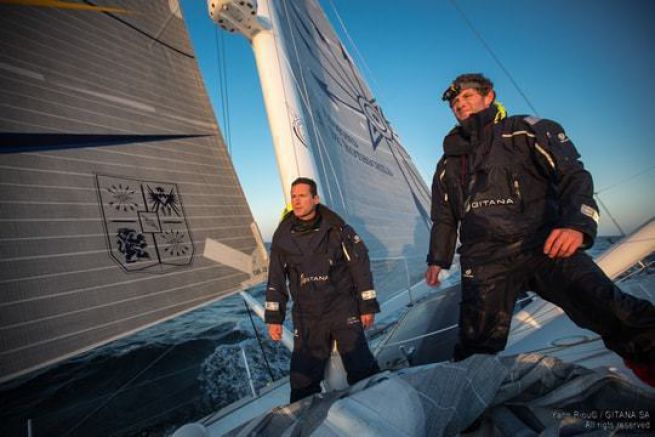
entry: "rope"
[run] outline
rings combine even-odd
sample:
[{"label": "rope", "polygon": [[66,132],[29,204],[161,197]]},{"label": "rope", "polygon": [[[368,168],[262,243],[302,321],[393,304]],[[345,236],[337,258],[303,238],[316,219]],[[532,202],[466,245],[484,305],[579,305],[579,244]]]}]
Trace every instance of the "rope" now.
[{"label": "rope", "polygon": [[246,308],[252,326],[259,346],[266,365],[267,370],[272,381],[275,381],[274,376],[262,344],[258,331],[255,325],[250,308],[244,299],[244,304]]},{"label": "rope", "polygon": [[[227,79],[225,59],[225,48],[223,35],[221,31],[219,31],[218,26],[214,26],[215,33],[216,53],[216,65],[218,85],[218,94],[220,102],[220,106],[223,126],[225,131],[225,140],[227,144],[228,153],[231,155],[231,134],[229,116],[229,104],[227,90]],[[220,41],[219,38],[219,32],[220,34]]]},{"label": "rope", "polygon": [[532,104],[525,93],[522,90],[509,71],[504,65],[486,41],[465,14],[461,8],[457,5],[456,0],[451,0],[451,3],[458,12],[475,35],[480,41],[484,47],[489,53],[493,59],[509,79],[512,84],[522,97],[536,116],[539,116],[538,112]]},{"label": "rope", "polygon": [[409,338],[409,339],[402,340],[395,342],[382,345],[380,349],[396,346],[408,343],[424,338],[442,333],[457,328],[459,324],[455,324],[447,327],[424,334]]},{"label": "rope", "polygon": [[222,53],[223,55],[221,59],[223,76],[223,87],[224,85],[223,93],[225,105],[224,106],[224,110],[228,147],[228,152],[231,152],[231,131],[229,111],[228,79],[227,72],[227,58],[225,46],[225,39],[223,34],[221,31],[220,37]]},{"label": "rope", "polygon": [[651,167],[645,169],[634,174],[633,175],[626,178],[613,184],[598,190],[594,193],[598,196],[601,193],[612,189],[627,182],[640,176],[645,173],[655,170],[655,166],[651,166]]},{"label": "rope", "polygon": [[[369,67],[359,49],[357,45],[351,36],[334,3],[333,0],[328,0],[331,6],[339,23],[341,28],[352,47],[355,53],[360,60],[362,64],[367,72],[368,76],[376,85],[378,89],[380,88],[377,83],[377,82],[373,76],[372,70]],[[379,93],[375,93],[379,95]]]},{"label": "rope", "polygon": [[619,224],[603,201],[601,199],[597,192],[595,196],[600,205],[605,211],[619,231],[622,237],[626,237],[626,234],[622,228]]},{"label": "rope", "polygon": [[622,237],[625,237],[626,235],[622,228],[614,217],[605,203],[600,199],[600,194],[632,180],[646,173],[653,171],[655,168],[655,166],[651,166],[636,173],[622,180],[621,180],[594,192],[594,196],[595,196],[599,204],[604,210],[610,218],[619,231]]}]

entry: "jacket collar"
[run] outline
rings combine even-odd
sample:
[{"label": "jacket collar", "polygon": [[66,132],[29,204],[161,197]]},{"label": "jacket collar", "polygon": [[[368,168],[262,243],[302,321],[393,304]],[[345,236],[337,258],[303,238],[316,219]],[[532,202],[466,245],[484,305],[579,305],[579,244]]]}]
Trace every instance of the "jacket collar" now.
[{"label": "jacket collar", "polygon": [[293,234],[300,234],[312,231],[316,231],[320,228],[322,220],[322,216],[320,210],[317,208],[315,217],[311,220],[301,220],[294,216],[292,217],[291,232]]},{"label": "jacket collar", "polygon": [[462,122],[460,124],[460,128],[464,137],[470,138],[477,134],[479,135],[482,129],[495,121],[498,110],[494,103],[484,110],[472,115]]},{"label": "jacket collar", "polygon": [[479,140],[482,130],[487,126],[497,121],[499,112],[497,105],[493,104],[484,110],[472,115],[458,125],[445,137],[443,146],[445,155],[456,156],[470,153],[477,144]]},{"label": "jacket collar", "polygon": [[[336,213],[323,204],[319,204],[317,207],[317,221],[314,225],[319,229],[324,223],[328,229],[335,226],[343,226],[345,223],[343,219]],[[295,216],[291,210],[284,217],[278,228],[281,230],[291,231],[297,222],[301,222]],[[314,224],[314,220],[310,223]]]}]

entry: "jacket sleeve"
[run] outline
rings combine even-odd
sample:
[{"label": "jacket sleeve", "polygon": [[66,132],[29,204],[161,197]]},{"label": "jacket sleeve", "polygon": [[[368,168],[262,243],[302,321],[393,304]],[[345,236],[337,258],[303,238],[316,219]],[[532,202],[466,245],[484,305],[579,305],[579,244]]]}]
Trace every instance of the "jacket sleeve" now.
[{"label": "jacket sleeve", "polygon": [[452,200],[448,198],[448,192],[446,188],[446,178],[445,180],[447,157],[442,157],[438,164],[433,179],[432,190],[431,218],[433,223],[431,230],[429,251],[426,261],[428,265],[435,265],[447,269],[451,266],[455,250],[457,238],[457,220],[453,211]]},{"label": "jacket sleeve", "polygon": [[584,233],[583,249],[591,247],[596,235],[599,216],[598,207],[593,197],[593,182],[591,174],[585,170],[575,146],[558,123],[550,120],[538,120],[531,126],[536,136],[534,143],[534,150],[537,160],[541,161],[541,166],[549,171],[557,189],[559,204],[559,216],[557,227],[574,229]]},{"label": "jacket sleeve", "polygon": [[288,295],[285,266],[283,257],[276,245],[274,237],[274,242],[271,249],[268,276],[268,280],[266,293],[265,314],[265,322],[268,324],[282,324],[285,318],[286,308],[286,304],[288,300]]},{"label": "jacket sleeve", "polygon": [[343,254],[348,266],[355,286],[355,295],[358,305],[360,314],[371,314],[380,312],[380,308],[376,296],[367,248],[363,241],[350,226],[344,225],[341,232],[342,240],[342,248]]}]

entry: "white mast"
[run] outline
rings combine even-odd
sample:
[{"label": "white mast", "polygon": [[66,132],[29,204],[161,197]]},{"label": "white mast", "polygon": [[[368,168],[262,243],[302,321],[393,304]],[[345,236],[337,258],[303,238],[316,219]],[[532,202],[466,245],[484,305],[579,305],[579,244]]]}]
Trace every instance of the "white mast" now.
[{"label": "white mast", "polygon": [[249,40],[254,51],[269,124],[273,140],[277,162],[286,203],[290,202],[290,186],[292,181],[298,177],[309,177],[315,180],[319,188],[319,193],[324,194],[321,188],[313,156],[307,145],[306,132],[301,114],[300,100],[287,61],[286,47],[277,32],[279,24],[275,9],[269,5],[272,0],[264,0],[259,3],[255,0],[207,0],[210,17],[225,30],[229,32],[239,32]]}]

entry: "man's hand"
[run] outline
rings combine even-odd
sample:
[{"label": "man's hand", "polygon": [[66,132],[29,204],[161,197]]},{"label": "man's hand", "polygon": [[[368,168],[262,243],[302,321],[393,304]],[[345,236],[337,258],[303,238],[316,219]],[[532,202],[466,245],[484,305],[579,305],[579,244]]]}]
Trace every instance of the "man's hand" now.
[{"label": "man's hand", "polygon": [[429,265],[425,273],[425,277],[426,283],[430,286],[435,287],[440,285],[439,276],[440,270],[441,272],[441,267],[434,265]]},{"label": "man's hand", "polygon": [[365,330],[366,329],[370,327],[374,325],[375,314],[371,313],[372,314],[363,314],[360,316],[361,322]]},{"label": "man's hand", "polygon": [[567,228],[557,228],[552,230],[544,245],[543,252],[545,254],[550,258],[564,258],[569,257],[575,253],[578,248],[583,244],[583,234],[579,231]]},{"label": "man's hand", "polygon": [[272,340],[272,341],[277,342],[281,340],[282,336],[282,325],[280,324],[267,324],[268,330],[269,335]]}]

